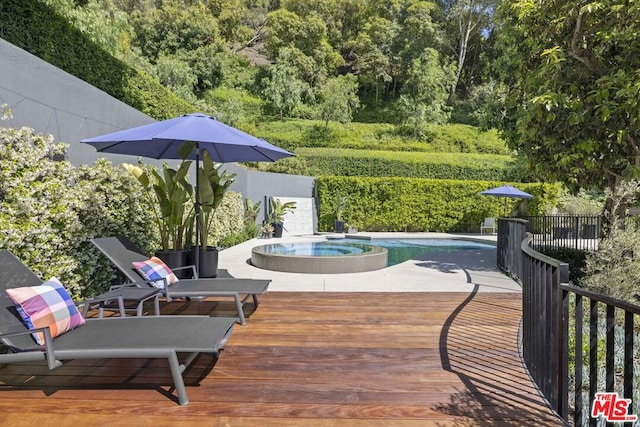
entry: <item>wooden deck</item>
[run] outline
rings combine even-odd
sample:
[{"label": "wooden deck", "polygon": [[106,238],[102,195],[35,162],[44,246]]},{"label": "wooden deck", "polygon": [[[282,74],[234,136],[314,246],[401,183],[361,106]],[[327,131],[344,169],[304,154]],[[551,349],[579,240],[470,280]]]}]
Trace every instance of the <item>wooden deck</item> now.
[{"label": "wooden deck", "polygon": [[[454,426],[526,425],[547,426],[562,424],[543,403],[524,370],[517,349],[517,335],[521,309],[520,294],[498,293],[292,293],[272,292],[264,296],[245,327],[239,325],[217,361],[202,355],[185,375],[190,402],[185,408],[177,405],[164,360],[130,360],[72,361],[51,372],[42,365],[0,367],[0,423],[4,426],[36,425],[41,426],[90,425],[175,426],[179,425],[234,426]],[[163,307],[163,313],[203,314],[216,305],[215,314],[232,314],[231,305],[199,301],[187,304],[175,301]]]}]

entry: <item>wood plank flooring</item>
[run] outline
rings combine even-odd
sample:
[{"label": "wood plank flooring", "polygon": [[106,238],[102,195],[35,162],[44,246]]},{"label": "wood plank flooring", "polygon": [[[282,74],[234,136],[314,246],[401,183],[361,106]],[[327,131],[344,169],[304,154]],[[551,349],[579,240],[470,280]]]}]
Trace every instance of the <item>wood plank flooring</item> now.
[{"label": "wood plank flooring", "polygon": [[[184,407],[177,405],[166,363],[158,360],[117,360],[73,361],[51,372],[43,364],[0,367],[0,425],[5,426],[127,425],[138,426],[354,426],[549,426],[562,424],[543,403],[522,366],[517,349],[518,326],[521,315],[520,294],[500,293],[298,293],[271,292],[263,297],[257,310],[251,315],[246,326],[238,325],[218,361],[202,354],[185,374],[190,404]],[[194,314],[231,315],[234,308],[227,302],[198,301],[189,303],[173,302],[162,306],[163,314]]]}]

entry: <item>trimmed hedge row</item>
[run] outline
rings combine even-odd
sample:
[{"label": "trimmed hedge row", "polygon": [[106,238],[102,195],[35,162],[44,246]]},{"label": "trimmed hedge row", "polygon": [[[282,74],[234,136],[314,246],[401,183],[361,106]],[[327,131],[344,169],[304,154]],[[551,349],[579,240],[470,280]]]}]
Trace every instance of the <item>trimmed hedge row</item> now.
[{"label": "trimmed hedge row", "polygon": [[37,0],[25,0],[21,1],[0,1],[0,37],[106,92],[116,98],[158,120],[162,120],[195,111],[194,107],[171,92],[150,76],[134,69],[110,55],[47,5]]},{"label": "trimmed hedge row", "polygon": [[316,148],[298,148],[295,154],[305,160],[310,174],[315,175],[351,176],[406,177],[441,179],[517,181],[519,172],[514,158],[506,155],[459,153],[414,153],[383,151],[343,149]]},{"label": "trimmed hedge row", "polygon": [[257,136],[288,150],[295,150],[301,147],[322,147],[398,151],[425,152],[460,152],[508,155],[510,152],[495,130],[484,132],[473,126],[457,124],[443,125],[430,125],[427,140],[417,140],[401,133],[401,128],[394,125],[382,123],[351,123],[345,124],[331,123],[327,132],[323,122],[311,120],[288,119],[283,121],[277,120],[264,120],[258,123],[252,131]]},{"label": "trimmed hedge row", "polygon": [[323,176],[317,178],[317,185],[319,209],[319,231],[330,231],[334,228],[336,194],[347,195],[348,200],[342,216],[348,225],[359,227],[360,231],[420,231],[443,232],[478,232],[480,225],[484,218],[501,216],[505,214],[505,200],[509,210],[518,206],[520,213],[532,215],[541,214],[556,204],[560,188],[553,184],[517,184],[519,188],[534,195],[534,199],[527,200],[498,198],[480,195],[481,191],[505,184],[497,181],[475,181],[393,178]]}]

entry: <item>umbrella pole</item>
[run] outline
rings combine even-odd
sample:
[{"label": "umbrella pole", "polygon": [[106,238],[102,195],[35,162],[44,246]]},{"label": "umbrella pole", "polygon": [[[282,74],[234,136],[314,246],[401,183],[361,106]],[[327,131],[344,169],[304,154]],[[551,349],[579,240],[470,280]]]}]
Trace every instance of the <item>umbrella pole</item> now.
[{"label": "umbrella pole", "polygon": [[200,259],[199,255],[200,249],[200,208],[199,185],[199,166],[200,146],[198,142],[196,145],[196,154],[195,161],[196,170],[195,209],[195,224],[196,228],[195,235],[195,266],[196,272],[199,276],[199,269]]}]

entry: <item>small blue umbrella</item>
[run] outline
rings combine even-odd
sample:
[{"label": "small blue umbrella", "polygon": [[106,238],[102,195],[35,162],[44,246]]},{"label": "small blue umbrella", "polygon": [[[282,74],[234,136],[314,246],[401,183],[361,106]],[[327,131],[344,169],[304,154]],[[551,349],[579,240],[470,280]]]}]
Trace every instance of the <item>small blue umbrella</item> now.
[{"label": "small blue umbrella", "polygon": [[[177,149],[186,142],[195,142],[196,148],[188,158],[195,159],[197,167],[202,150],[207,150],[213,161],[222,163],[235,162],[264,161],[271,162],[295,155],[287,151],[258,138],[227,125],[210,116],[200,113],[194,113],[129,129],[82,140],[81,142],[94,146],[98,152],[143,156],[158,159],[181,159]],[[196,221],[199,221],[199,210],[200,210],[198,173],[196,173]],[[196,268],[198,271],[198,237],[196,231]]]},{"label": "small blue umbrella", "polygon": [[505,197],[505,217],[507,213],[507,198],[516,198],[529,199],[535,197],[530,194],[511,186],[507,185],[504,185],[499,187],[494,188],[480,192],[480,194],[489,196],[500,197]]}]

